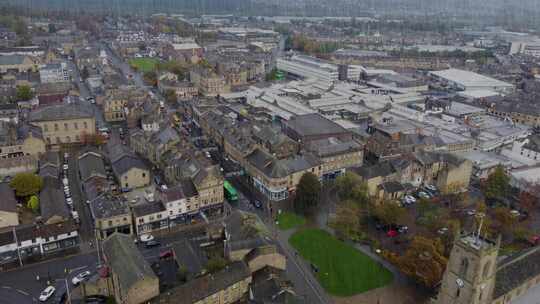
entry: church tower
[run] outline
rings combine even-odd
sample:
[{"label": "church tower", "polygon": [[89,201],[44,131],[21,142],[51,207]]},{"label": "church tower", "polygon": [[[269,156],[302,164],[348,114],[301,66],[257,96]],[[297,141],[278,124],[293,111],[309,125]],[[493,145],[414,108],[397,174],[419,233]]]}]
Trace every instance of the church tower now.
[{"label": "church tower", "polygon": [[436,303],[439,304],[490,304],[492,301],[492,296],[495,282],[496,268],[496,262],[500,245],[500,238],[495,242],[487,239],[475,234],[458,235],[454,243],[442,282]]}]

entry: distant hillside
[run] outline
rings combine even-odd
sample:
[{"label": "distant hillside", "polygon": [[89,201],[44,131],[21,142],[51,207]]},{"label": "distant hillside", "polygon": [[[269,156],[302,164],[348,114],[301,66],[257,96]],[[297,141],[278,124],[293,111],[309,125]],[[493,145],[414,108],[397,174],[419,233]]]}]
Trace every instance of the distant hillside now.
[{"label": "distant hillside", "polygon": [[395,0],[4,0],[0,2],[24,7],[42,10],[61,10],[106,12],[122,14],[131,13],[149,14],[159,12],[195,14],[217,14],[224,13],[242,15],[288,15],[311,16],[359,16],[367,13],[401,15],[428,15],[441,13],[448,14],[480,16],[513,14],[513,17],[529,16],[540,12],[540,0]]}]

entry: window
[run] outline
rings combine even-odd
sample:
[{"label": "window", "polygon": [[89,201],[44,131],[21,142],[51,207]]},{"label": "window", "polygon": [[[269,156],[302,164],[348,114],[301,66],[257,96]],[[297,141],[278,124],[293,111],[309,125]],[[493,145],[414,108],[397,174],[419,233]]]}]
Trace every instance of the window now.
[{"label": "window", "polygon": [[76,122],[74,122],[74,129],[78,130],[78,123]]},{"label": "window", "polygon": [[71,137],[69,136],[66,137],[66,142],[69,143],[71,143]]},{"label": "window", "polygon": [[47,132],[48,132],[48,125],[46,124],[42,125],[44,126],[44,131]]},{"label": "window", "polygon": [[56,137],[56,143],[59,144],[61,143],[61,141],[59,137]]},{"label": "window", "polygon": [[56,122],[54,125],[54,131],[58,131],[59,129],[58,125]]},{"label": "window", "polygon": [[459,277],[461,278],[465,278],[465,276],[466,276],[469,264],[469,262],[467,258],[463,258],[460,265],[459,273]]},{"label": "window", "polygon": [[82,123],[84,124],[83,125],[84,129],[88,129],[88,126],[86,121]]},{"label": "window", "polygon": [[160,215],[159,213],[157,216],[157,219],[161,219],[162,217],[161,213]]},{"label": "window", "polygon": [[141,224],[144,223],[144,218],[139,218],[138,222]]},{"label": "window", "polygon": [[76,135],[75,138],[78,143],[80,140],[80,136],[78,135]]},{"label": "window", "polygon": [[143,179],[144,178],[146,177],[146,173],[143,172],[142,175]]},{"label": "window", "polygon": [[69,130],[68,125],[67,123],[64,123],[64,128],[66,131]]},{"label": "window", "polygon": [[108,223],[109,226],[112,226],[113,223],[112,220],[109,220]]}]

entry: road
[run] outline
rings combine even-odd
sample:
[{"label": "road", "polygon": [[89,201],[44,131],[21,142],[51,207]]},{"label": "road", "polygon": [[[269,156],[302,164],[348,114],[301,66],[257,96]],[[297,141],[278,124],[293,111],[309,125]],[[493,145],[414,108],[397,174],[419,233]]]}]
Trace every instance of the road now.
[{"label": "road", "polygon": [[[94,97],[92,93],[89,90],[86,84],[82,79],[80,75],[80,72],[77,67],[73,62],[69,62],[68,64],[70,71],[71,69],[72,78],[79,90],[80,97],[82,100],[82,102],[87,102],[87,97]],[[95,115],[98,128],[107,125],[104,119],[103,113],[99,107],[95,104],[92,104],[91,106]]]},{"label": "road", "polygon": [[[287,257],[287,276],[294,284],[295,288],[299,294],[304,296],[308,303],[329,303],[326,294],[312,273],[308,265],[304,262],[298,259],[294,251],[290,247],[288,243],[288,236],[276,228],[272,220],[269,219],[267,210],[253,208],[249,202],[254,199],[240,191],[240,201],[237,208],[258,214],[264,221],[270,230],[274,231],[275,240],[283,252]],[[134,71],[111,50],[106,43],[101,43],[102,48],[105,49],[108,55],[111,60],[111,64],[117,69],[121,71],[124,76],[132,75],[130,78],[136,86],[150,90],[148,86],[145,85],[140,73]],[[161,247],[147,249],[141,248],[144,256],[150,261],[159,258],[159,253],[169,248],[170,243],[179,240],[177,235],[170,235],[157,238],[161,241]],[[158,94],[154,94],[158,100],[163,100],[163,97]],[[166,102],[167,112],[171,111]],[[282,41],[281,46],[283,46],[284,41]]]},{"label": "road", "polygon": [[291,232],[280,231],[269,217],[268,211],[263,208],[257,209],[250,203],[255,200],[251,195],[245,194],[237,189],[239,194],[239,199],[236,208],[240,210],[255,213],[261,218],[267,227],[273,234],[275,242],[279,247],[281,251],[287,258],[287,263],[286,270],[287,278],[293,282],[295,291],[298,295],[302,295],[305,299],[307,303],[319,303],[323,304],[330,303],[328,297],[318,281],[313,274],[310,267],[307,262],[302,259],[297,255],[295,250],[290,246],[288,242]]},{"label": "road", "polygon": [[94,236],[93,222],[88,205],[86,203],[86,198],[83,192],[78,172],[78,152],[73,152],[68,158],[68,163],[69,167],[68,171],[68,177],[71,195],[72,195],[74,207],[79,215],[80,221],[79,231],[81,238],[81,242],[88,242],[93,240]]}]

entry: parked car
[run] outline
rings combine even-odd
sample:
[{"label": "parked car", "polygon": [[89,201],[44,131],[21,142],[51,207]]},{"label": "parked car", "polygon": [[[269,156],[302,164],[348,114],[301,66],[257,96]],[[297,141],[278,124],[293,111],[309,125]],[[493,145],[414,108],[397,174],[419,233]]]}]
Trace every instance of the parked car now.
[{"label": "parked car", "polygon": [[152,241],[149,241],[145,243],[145,247],[148,248],[155,247],[160,245],[160,242],[159,242],[155,240],[150,240]]},{"label": "parked car", "polygon": [[533,246],[538,246],[536,245],[540,244],[540,236],[538,235],[536,235],[531,237],[530,236],[529,240],[528,240],[532,247]]},{"label": "parked car", "polygon": [[419,191],[417,194],[418,198],[429,199],[431,198],[431,194],[430,196],[427,192],[423,191]]},{"label": "parked car", "polygon": [[416,199],[411,195],[406,195],[402,200],[402,202],[406,205],[410,205],[416,202]]},{"label": "parked car", "polygon": [[41,302],[45,302],[46,301],[54,294],[55,290],[56,290],[54,286],[49,286],[43,290],[40,294],[39,299]]},{"label": "parked car", "polygon": [[69,169],[69,165],[68,164],[64,164],[63,166],[63,170],[66,171]]},{"label": "parked car", "polygon": [[438,190],[436,186],[431,184],[427,184],[429,185],[425,185],[424,188],[429,191],[433,193],[434,192],[438,192]]},{"label": "parked car", "polygon": [[62,181],[64,186],[67,187],[69,184],[69,180],[67,178],[63,178]]},{"label": "parked car", "polygon": [[259,209],[262,208],[262,203],[258,200],[254,200],[253,203],[254,206]]},{"label": "parked car", "polygon": [[393,237],[399,236],[397,235],[400,233],[397,233],[399,232],[393,229],[390,230],[389,231],[388,229],[387,236],[392,238]]},{"label": "parked car", "polygon": [[149,234],[144,234],[139,237],[139,238],[141,242],[148,242],[154,240],[154,236]]},{"label": "parked car", "polygon": [[444,228],[440,228],[437,232],[439,235],[443,235],[447,233],[448,232],[448,228],[446,227],[442,227]]},{"label": "parked car", "polygon": [[77,285],[82,282],[88,277],[92,274],[91,273],[90,271],[84,271],[75,276],[72,280],[72,284],[76,286]]},{"label": "parked car", "polygon": [[79,215],[77,211],[71,211],[72,218],[73,218],[76,223],[80,223],[80,219]]},{"label": "parked car", "polygon": [[160,259],[165,259],[169,258],[173,256],[173,251],[171,250],[166,250],[168,251],[161,252],[159,256]]},{"label": "parked car", "polygon": [[73,206],[73,200],[70,196],[70,198],[66,198],[66,203],[71,206],[72,204]]},{"label": "parked car", "polygon": [[513,217],[518,217],[520,216],[520,212],[517,210],[511,210],[510,213]]},{"label": "parked car", "polygon": [[400,225],[399,227],[398,225],[398,231],[399,233],[404,234],[408,232],[408,226],[404,225]]},{"label": "parked car", "polygon": [[471,210],[467,210],[466,213],[468,216],[472,216],[476,215],[476,210],[472,209]]}]

